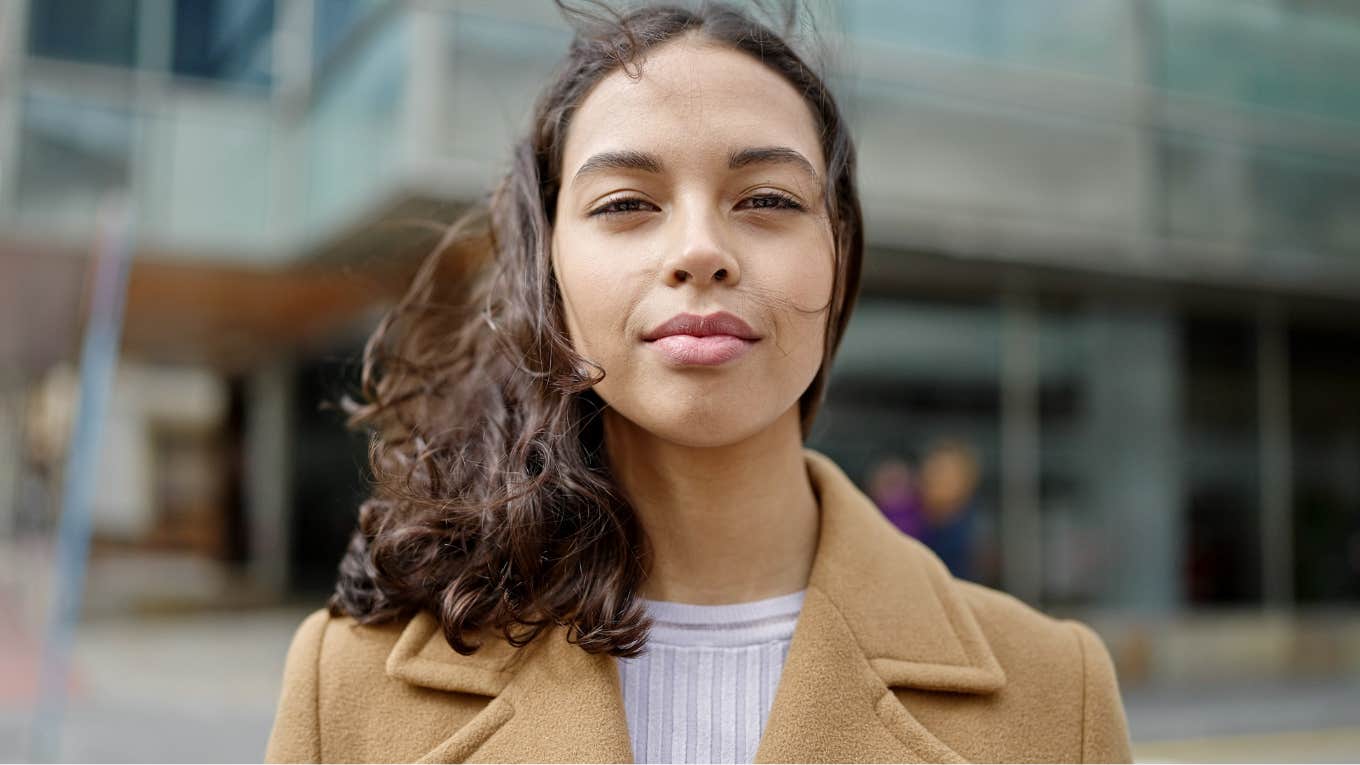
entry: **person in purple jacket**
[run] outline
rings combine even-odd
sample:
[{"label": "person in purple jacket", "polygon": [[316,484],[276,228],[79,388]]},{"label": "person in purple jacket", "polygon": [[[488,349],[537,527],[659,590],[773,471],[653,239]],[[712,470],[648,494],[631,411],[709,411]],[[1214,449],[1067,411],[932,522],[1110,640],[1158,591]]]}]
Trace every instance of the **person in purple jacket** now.
[{"label": "person in purple jacket", "polygon": [[902,532],[920,540],[926,531],[922,501],[915,472],[907,460],[894,456],[879,460],[870,471],[867,483],[868,492],[885,516]]}]

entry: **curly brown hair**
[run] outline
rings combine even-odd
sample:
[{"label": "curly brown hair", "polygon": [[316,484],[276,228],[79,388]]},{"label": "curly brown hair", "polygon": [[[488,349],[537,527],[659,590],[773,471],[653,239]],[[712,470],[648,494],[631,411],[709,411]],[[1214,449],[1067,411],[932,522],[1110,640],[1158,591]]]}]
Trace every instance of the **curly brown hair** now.
[{"label": "curly brown hair", "polygon": [[[489,635],[523,646],[552,625],[568,626],[568,639],[590,652],[632,657],[643,649],[650,625],[637,592],[646,575],[647,540],[634,511],[609,472],[600,424],[604,403],[591,388],[604,378],[604,369],[576,353],[566,332],[549,247],[566,134],[573,115],[595,84],[615,70],[639,78],[645,52],[687,33],[740,50],[784,77],[805,99],[816,121],[827,166],[826,210],[834,232],[836,265],[821,368],[798,402],[804,439],[826,390],[827,374],[857,295],[864,244],[852,139],[826,84],[778,34],[742,11],[715,2],[696,9],[653,5],[624,14],[568,8],[558,2],[576,32],[564,62],[535,105],[530,133],[515,145],[510,168],[485,205],[456,222],[418,271],[407,292],[381,322],[365,346],[360,401],[346,400],[350,426],[370,429],[370,458],[374,484],[342,562],[329,611],[368,625],[400,620],[427,609],[439,620],[448,643],[462,654],[472,654]],[[783,20],[787,38],[796,17],[791,12]]]}]

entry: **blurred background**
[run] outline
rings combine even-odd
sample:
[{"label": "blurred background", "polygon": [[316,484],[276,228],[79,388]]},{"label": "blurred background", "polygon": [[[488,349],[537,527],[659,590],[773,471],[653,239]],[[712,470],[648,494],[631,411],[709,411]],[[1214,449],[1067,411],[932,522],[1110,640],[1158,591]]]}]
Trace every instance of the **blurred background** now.
[{"label": "blurred background", "polygon": [[[1360,759],[1360,54],[1360,3],[1340,0],[816,0],[808,4],[835,90],[857,137],[869,244],[863,290],[811,443],[841,464],[899,527],[931,544],[957,575],[1000,588],[1054,615],[1084,619],[1103,636],[1117,665],[1139,761],[1319,761]],[[44,735],[62,760],[251,761],[263,756],[288,639],[301,617],[323,603],[364,491],[365,444],[327,404],[354,388],[363,340],[447,223],[481,198],[502,170],[536,93],[566,48],[570,33],[548,0],[0,0],[0,760],[28,759]],[[93,529],[62,714],[36,712],[58,569],[82,572],[56,551],[61,510],[76,490],[88,494]],[[126,307],[100,314],[101,279]],[[84,484],[65,474],[77,452],[89,461]],[[126,286],[108,268],[127,250]],[[109,355],[90,354],[102,325]]]}]

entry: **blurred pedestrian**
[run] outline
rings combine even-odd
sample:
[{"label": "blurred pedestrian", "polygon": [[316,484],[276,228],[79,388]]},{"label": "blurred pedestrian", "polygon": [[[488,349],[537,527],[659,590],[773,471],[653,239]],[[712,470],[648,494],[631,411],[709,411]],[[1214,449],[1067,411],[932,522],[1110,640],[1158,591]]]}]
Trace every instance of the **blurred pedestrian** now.
[{"label": "blurred pedestrian", "polygon": [[905,459],[893,456],[879,461],[871,468],[867,483],[870,496],[885,516],[904,534],[920,539],[925,531],[925,520],[920,492],[916,476],[911,465]]},{"label": "blurred pedestrian", "polygon": [[975,576],[973,563],[975,496],[980,476],[980,464],[974,449],[960,439],[946,439],[933,446],[922,463],[921,479],[925,525],[923,540],[947,566],[955,577],[972,580]]}]

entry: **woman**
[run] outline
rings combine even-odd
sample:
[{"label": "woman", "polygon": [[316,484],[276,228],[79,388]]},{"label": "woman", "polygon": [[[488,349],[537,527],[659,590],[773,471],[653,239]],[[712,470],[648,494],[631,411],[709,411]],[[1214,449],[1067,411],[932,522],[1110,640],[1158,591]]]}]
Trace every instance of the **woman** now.
[{"label": "woman", "polygon": [[[364,402],[352,420],[372,427],[376,493],[364,506],[330,606],[306,619],[292,642],[268,757],[272,761],[1128,761],[1129,744],[1112,662],[1097,636],[1081,623],[1052,620],[1004,594],[953,578],[927,548],[895,530],[831,460],[802,447],[856,295],[863,245],[851,140],[828,90],[779,37],[737,11],[717,6],[695,12],[651,7],[608,23],[583,19],[564,65],[536,106],[531,134],[515,147],[513,166],[491,199],[484,229],[471,222],[449,258],[433,257],[366,348]],[[473,275],[458,272],[482,246],[491,258]]]}]

